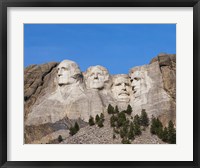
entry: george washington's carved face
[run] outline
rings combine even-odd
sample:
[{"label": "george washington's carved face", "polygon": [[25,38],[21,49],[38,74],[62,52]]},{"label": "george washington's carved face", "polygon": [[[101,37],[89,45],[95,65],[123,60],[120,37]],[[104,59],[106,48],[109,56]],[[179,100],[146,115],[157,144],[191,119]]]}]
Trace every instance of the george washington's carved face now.
[{"label": "george washington's carved face", "polygon": [[92,89],[101,89],[103,88],[106,81],[108,81],[109,78],[109,74],[107,69],[101,66],[91,66],[93,67],[89,67],[87,71],[85,77],[86,75],[86,84],[87,88]]},{"label": "george washington's carved face", "polygon": [[78,66],[75,62],[69,60],[65,60],[63,61],[58,65],[57,70],[57,79],[58,83],[60,86],[63,85],[69,85],[76,82],[75,75],[80,73],[80,70]]},{"label": "george washington's carved face", "polygon": [[122,74],[120,75],[118,75],[114,76],[112,82],[112,86],[111,90],[115,99],[118,101],[122,101],[129,102],[130,100],[130,94],[131,88],[129,79],[128,75]]}]

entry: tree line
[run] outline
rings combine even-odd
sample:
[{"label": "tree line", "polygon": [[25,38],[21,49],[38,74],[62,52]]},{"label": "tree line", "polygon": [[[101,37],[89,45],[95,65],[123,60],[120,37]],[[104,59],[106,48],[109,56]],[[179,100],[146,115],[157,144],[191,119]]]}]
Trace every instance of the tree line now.
[{"label": "tree line", "polygon": [[127,109],[120,112],[119,111],[118,106],[115,106],[115,109],[110,103],[107,109],[108,114],[111,115],[110,120],[110,126],[113,127],[113,138],[116,138],[116,134],[119,134],[122,139],[121,143],[122,142],[124,144],[130,144],[133,139],[134,141],[135,136],[138,136],[142,134],[142,127],[144,130],[146,126],[147,128],[149,124],[149,119],[145,110],[144,108],[143,111],[142,109],[140,117],[139,115],[135,115],[134,118],[131,116],[132,111],[132,107],[129,105],[128,104]]},{"label": "tree line", "polygon": [[[128,104],[127,109],[120,112],[118,108],[118,106],[113,107],[113,106],[109,104],[107,110],[107,111],[110,116],[110,125],[113,129],[113,139],[115,139],[117,134],[122,138],[122,143],[125,144],[130,144],[132,140],[134,140],[136,136],[140,136],[141,135],[143,130],[145,130],[150,124],[150,131],[152,135],[157,135],[163,141],[171,144],[175,144],[176,142],[176,130],[172,121],[170,120],[168,124],[168,127],[163,127],[162,123],[159,119],[152,116],[151,121],[150,121],[145,109],[142,109],[141,114],[139,115],[131,116],[132,112],[132,107]],[[90,126],[96,125],[100,128],[104,127],[103,123],[105,120],[104,115],[102,112],[100,115],[96,114],[95,118],[91,116],[90,117],[88,122]],[[69,132],[71,136],[75,135],[79,130],[79,126],[77,122],[75,122],[74,126],[70,127],[70,132]],[[62,137],[60,136],[59,135],[58,140],[59,142],[63,141]]]},{"label": "tree line", "polygon": [[156,135],[165,142],[172,144],[176,144],[176,128],[175,130],[174,125],[172,121],[170,120],[168,123],[168,127],[164,127],[163,129],[163,125],[162,123],[158,118],[152,117],[150,131],[151,133]]}]

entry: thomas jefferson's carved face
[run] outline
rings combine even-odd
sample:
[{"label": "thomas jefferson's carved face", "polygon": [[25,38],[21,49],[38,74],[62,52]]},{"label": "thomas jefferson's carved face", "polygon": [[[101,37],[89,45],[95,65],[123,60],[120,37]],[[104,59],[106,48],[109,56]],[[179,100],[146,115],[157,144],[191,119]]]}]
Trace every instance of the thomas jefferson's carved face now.
[{"label": "thomas jefferson's carved face", "polygon": [[86,82],[87,88],[94,89],[101,89],[103,88],[106,81],[108,80],[109,76],[107,69],[103,68],[105,67],[97,66],[92,66],[94,67],[90,67],[87,71],[86,76]]},{"label": "thomas jefferson's carved face", "polygon": [[75,62],[67,60],[65,60],[61,62],[57,68],[57,79],[58,83],[60,86],[63,85],[69,85],[76,82],[75,78],[73,77],[78,73],[80,73],[80,70],[78,66]]},{"label": "thomas jefferson's carved face", "polygon": [[113,79],[112,90],[111,88],[114,98],[118,101],[123,101],[128,102],[130,99],[130,94],[131,88],[129,79],[128,75],[116,75],[118,76],[114,76]]}]

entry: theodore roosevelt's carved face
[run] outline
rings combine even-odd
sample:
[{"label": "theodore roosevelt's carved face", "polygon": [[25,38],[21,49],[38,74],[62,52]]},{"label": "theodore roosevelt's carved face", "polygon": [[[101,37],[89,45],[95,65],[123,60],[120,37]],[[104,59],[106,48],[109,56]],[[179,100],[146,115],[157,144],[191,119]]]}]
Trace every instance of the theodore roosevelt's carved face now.
[{"label": "theodore roosevelt's carved face", "polygon": [[104,84],[109,80],[109,74],[107,69],[101,66],[97,66],[99,65],[90,67],[87,69],[85,77],[86,77],[86,84],[87,88],[92,89],[100,89],[104,88]]},{"label": "theodore roosevelt's carved face", "polygon": [[57,81],[60,86],[63,85],[69,85],[76,82],[75,76],[76,74],[80,74],[80,70],[78,66],[75,62],[69,60],[65,60],[63,61],[58,65],[57,70]]},{"label": "theodore roosevelt's carved face", "polygon": [[111,90],[114,97],[117,101],[122,101],[129,102],[130,100],[130,93],[131,89],[130,82],[128,75],[122,74],[121,75],[117,75],[113,76],[112,82],[112,86]]}]

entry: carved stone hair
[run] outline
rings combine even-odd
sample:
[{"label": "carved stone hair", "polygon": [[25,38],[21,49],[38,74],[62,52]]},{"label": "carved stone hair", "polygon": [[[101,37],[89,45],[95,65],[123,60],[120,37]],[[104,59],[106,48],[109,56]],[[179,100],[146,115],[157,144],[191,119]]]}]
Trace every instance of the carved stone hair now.
[{"label": "carved stone hair", "polygon": [[116,74],[118,75],[113,75],[112,78],[112,85],[110,86],[114,86],[113,85],[114,80],[120,77],[125,78],[129,80],[131,78],[126,74]]},{"label": "carved stone hair", "polygon": [[89,76],[91,71],[93,68],[97,68],[101,70],[105,76],[109,76],[109,72],[108,71],[105,67],[98,65],[94,66],[90,66],[86,71],[85,76],[87,79],[88,77]]},{"label": "carved stone hair", "polygon": [[[58,66],[61,64],[66,64],[70,67],[68,68],[73,68],[74,70],[72,76],[75,80],[76,78],[76,81],[78,81],[82,83],[83,81],[83,76],[81,71],[78,65],[78,64],[73,61],[69,60],[63,60]],[[56,81],[56,80],[57,79],[53,80]]]}]

